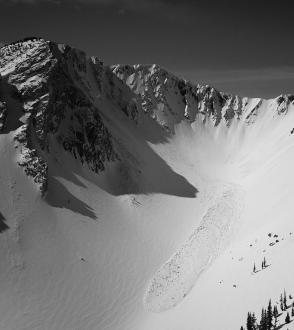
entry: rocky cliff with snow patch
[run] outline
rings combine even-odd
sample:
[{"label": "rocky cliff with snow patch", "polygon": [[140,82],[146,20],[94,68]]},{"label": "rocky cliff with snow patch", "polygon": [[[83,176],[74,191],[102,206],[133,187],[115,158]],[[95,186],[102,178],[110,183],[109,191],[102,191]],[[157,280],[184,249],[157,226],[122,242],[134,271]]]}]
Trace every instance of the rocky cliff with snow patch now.
[{"label": "rocky cliff with snow patch", "polygon": [[[241,121],[249,124],[254,122],[260,107],[267,100],[243,98],[220,92],[211,86],[195,84],[179,78],[157,65],[114,65],[107,68],[97,57],[89,57],[83,52],[66,45],[62,45],[36,38],[31,38],[4,46],[0,50],[0,132],[14,132],[15,145],[21,150],[18,162],[40,187],[41,191],[45,192],[47,188],[48,159],[51,151],[51,144],[55,141],[65,150],[96,173],[103,171],[108,162],[121,161],[119,146],[115,143],[107,121],[112,120],[104,116],[108,105],[122,113],[138,126],[143,125],[146,117],[152,118],[167,134],[173,134],[175,125],[183,121],[190,123],[197,121],[210,122],[217,126],[221,124],[228,126],[233,122]],[[273,110],[273,115],[286,113],[289,105],[294,102],[294,96],[286,95],[271,101],[270,106]],[[109,116],[115,116],[115,112]]]}]

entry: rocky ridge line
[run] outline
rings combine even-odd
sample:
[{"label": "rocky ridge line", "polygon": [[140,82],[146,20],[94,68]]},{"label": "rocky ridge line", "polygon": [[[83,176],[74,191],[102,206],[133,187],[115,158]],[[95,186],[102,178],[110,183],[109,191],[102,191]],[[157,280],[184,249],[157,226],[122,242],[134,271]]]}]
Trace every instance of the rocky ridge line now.
[{"label": "rocky ridge line", "polygon": [[[104,119],[103,112],[107,106],[121,112],[137,126],[144,125],[146,116],[152,118],[163,130],[165,134],[173,134],[175,125],[183,121],[190,123],[197,121],[204,123],[211,122],[214,126],[223,125],[230,127],[233,121],[243,122],[247,125],[254,123],[263,104],[269,102],[274,114],[281,115],[287,114],[290,104],[294,104],[294,95],[282,95],[273,100],[253,99],[223,93],[208,85],[193,84],[174,75],[157,65],[120,65],[106,66],[96,57],[89,57],[83,52],[66,45],[59,44],[39,38],[28,38],[0,47],[0,133],[14,132],[14,139],[21,152],[18,162],[40,187],[42,193],[46,193],[48,177],[48,164],[47,160],[50,155],[53,141],[57,141],[65,151],[71,153],[74,158],[78,159],[96,173],[103,171],[109,162],[121,160],[120,152]],[[17,117],[17,126],[12,117]],[[17,107],[19,113],[14,113]]]}]

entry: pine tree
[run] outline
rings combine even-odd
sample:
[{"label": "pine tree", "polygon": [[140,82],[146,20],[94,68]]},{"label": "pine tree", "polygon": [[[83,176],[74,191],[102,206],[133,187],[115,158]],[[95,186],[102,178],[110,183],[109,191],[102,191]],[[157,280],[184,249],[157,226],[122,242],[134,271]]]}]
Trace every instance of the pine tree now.
[{"label": "pine tree", "polygon": [[248,330],[254,330],[253,328],[252,321],[252,317],[250,312],[248,312],[246,325],[247,329]]},{"label": "pine tree", "polygon": [[291,316],[294,317],[294,308],[292,306],[292,309]]},{"label": "pine tree", "polygon": [[278,312],[277,306],[275,305],[273,310],[274,322],[274,329],[276,329],[278,318],[279,313]]},{"label": "pine tree", "polygon": [[288,309],[287,308],[287,299],[286,292],[284,289],[284,295],[283,300],[284,310]]},{"label": "pine tree", "polygon": [[272,319],[273,321],[273,313],[271,301],[270,299],[269,302],[267,310],[267,329],[270,330],[273,324]]},{"label": "pine tree", "polygon": [[276,305],[275,305],[273,309],[273,315],[275,318],[278,317],[278,316],[279,312],[278,314],[278,309]]},{"label": "pine tree", "polygon": [[266,260],[264,256],[263,265],[265,269],[266,267]]},{"label": "pine tree", "polygon": [[254,262],[253,272],[255,273],[256,271],[256,266]]},{"label": "pine tree", "polygon": [[280,305],[281,311],[284,311],[284,308],[283,297],[281,293],[280,298]]},{"label": "pine tree", "polygon": [[259,324],[259,329],[262,330],[263,330],[264,322],[264,309],[262,309],[261,316]]},{"label": "pine tree", "polygon": [[241,326],[240,330],[244,330],[243,326]]},{"label": "pine tree", "polygon": [[276,304],[273,309],[273,316],[276,317],[278,316],[278,310]]},{"label": "pine tree", "polygon": [[252,323],[252,328],[255,330],[257,329],[257,325],[256,324],[257,320],[255,314],[256,313],[252,313],[251,317]]},{"label": "pine tree", "polygon": [[287,313],[287,317],[286,315],[285,322],[286,324],[290,323],[291,319],[290,321],[290,316],[288,311]]},{"label": "pine tree", "polygon": [[259,329],[262,330],[267,330],[267,324],[266,311],[263,307],[262,309],[260,323]]}]

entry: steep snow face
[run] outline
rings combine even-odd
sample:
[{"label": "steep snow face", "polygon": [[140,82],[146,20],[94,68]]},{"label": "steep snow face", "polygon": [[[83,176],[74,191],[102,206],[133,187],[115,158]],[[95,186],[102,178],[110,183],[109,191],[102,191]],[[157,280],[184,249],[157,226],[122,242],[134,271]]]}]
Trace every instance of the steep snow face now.
[{"label": "steep snow face", "polygon": [[[107,68],[97,57],[90,57],[81,51],[41,39],[29,39],[0,48],[0,244],[2,255],[0,262],[0,287],[3,297],[0,301],[0,324],[2,329],[67,329],[186,330],[239,329],[249,309],[257,312],[269,297],[277,297],[284,287],[294,294],[294,286],[287,276],[293,268],[281,273],[277,262],[286,265],[287,250],[293,242],[287,233],[294,229],[292,224],[294,183],[293,168],[294,96],[283,95],[271,100],[242,98],[222,93],[209,86],[196,85],[175,76],[156,65],[115,65]],[[265,281],[261,275],[252,278],[251,266],[264,255],[273,262]],[[265,238],[268,232],[277,232],[286,239],[283,245],[268,250]],[[253,286],[259,286],[264,291],[252,299]],[[224,313],[228,310],[235,310],[233,317]],[[272,285],[274,277],[279,276],[280,282]],[[208,317],[212,308],[215,318]]]}]

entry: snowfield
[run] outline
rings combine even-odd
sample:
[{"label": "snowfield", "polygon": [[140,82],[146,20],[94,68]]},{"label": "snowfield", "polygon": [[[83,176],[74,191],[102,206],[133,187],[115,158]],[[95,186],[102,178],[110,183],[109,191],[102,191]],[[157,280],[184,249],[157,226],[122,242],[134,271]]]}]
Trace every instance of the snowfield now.
[{"label": "snowfield", "polygon": [[[0,228],[0,330],[234,330],[246,325],[247,311],[255,312],[259,320],[261,308],[266,307],[269,299],[276,303],[284,289],[294,296],[294,205],[293,201],[294,191],[294,98],[289,95],[270,100],[242,98],[221,93],[208,86],[193,85],[176,77],[157,66],[103,66],[101,62],[69,47],[48,42],[41,39],[22,42],[1,48],[0,55],[1,86],[0,91]],[[294,329],[294,322],[285,325],[281,315],[279,322],[283,329]],[[261,270],[261,262],[265,256],[269,266]],[[257,273],[252,271],[255,262]]]}]

